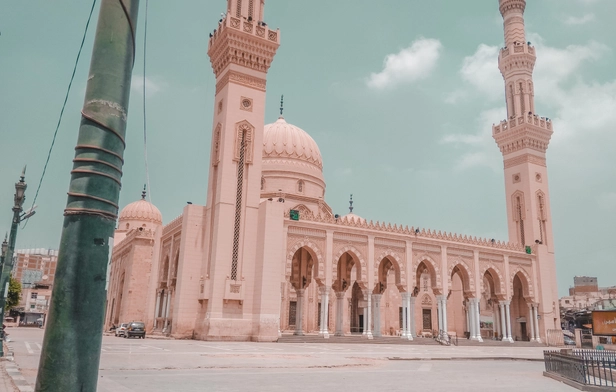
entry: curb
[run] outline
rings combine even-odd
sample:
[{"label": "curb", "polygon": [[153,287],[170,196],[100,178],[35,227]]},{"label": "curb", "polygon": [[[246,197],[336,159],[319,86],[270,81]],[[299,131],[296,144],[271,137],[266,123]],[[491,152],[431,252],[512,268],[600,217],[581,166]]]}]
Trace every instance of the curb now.
[{"label": "curb", "polygon": [[538,362],[542,362],[545,360],[542,358],[534,358],[512,357],[439,357],[417,358],[390,357],[387,357],[388,360],[397,361],[493,361],[497,360],[506,361],[523,361]]},{"label": "curb", "polygon": [[12,380],[14,384],[20,392],[32,392],[34,391],[33,387],[26,382],[24,377],[14,361],[14,353],[12,345],[7,343],[5,346],[7,348],[6,352],[7,354],[5,358],[6,363],[5,370]]}]

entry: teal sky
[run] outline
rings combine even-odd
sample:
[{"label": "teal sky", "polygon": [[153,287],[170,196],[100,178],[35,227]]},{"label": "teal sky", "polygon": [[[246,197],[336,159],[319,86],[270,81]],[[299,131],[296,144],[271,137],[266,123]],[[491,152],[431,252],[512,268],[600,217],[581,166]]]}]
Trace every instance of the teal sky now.
[{"label": "teal sky", "polygon": [[[497,66],[497,49],[503,45],[502,21],[496,0],[380,0],[267,0],[265,14],[269,28],[281,28],[282,44],[268,74],[267,124],[276,120],[281,93],[285,95],[285,119],[307,131],[320,146],[327,185],[326,200],[337,214],[347,212],[349,195],[353,193],[355,212],[367,219],[505,240],[507,235],[502,157],[491,135],[491,126],[505,117],[503,85]],[[600,286],[616,285],[616,73],[616,28],[613,22],[616,8],[615,0],[528,0],[526,15],[527,38],[538,49],[535,82],[537,114],[554,119],[554,134],[547,154],[559,289],[561,296],[572,283],[574,275],[598,276]],[[152,202],[161,210],[165,224],[180,214],[187,201],[203,205],[206,195],[215,82],[207,54],[208,36],[227,7],[224,0],[149,1],[146,86],[149,167]],[[32,203],[65,94],[91,3],[83,0],[25,1],[0,0],[0,231],[10,227],[13,186],[24,164],[28,164],[27,208]],[[98,9],[97,5],[51,160],[37,200],[37,213],[18,235],[17,248],[58,247]],[[129,115],[121,207],[139,198],[145,179],[141,86],[145,5],[143,0],[138,25],[139,43]]]}]

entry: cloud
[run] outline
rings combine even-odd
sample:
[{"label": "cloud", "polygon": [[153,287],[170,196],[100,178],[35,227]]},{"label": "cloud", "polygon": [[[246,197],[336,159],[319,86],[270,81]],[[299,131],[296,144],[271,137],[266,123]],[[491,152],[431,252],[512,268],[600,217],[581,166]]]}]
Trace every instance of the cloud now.
[{"label": "cloud", "polygon": [[504,86],[503,79],[498,68],[498,47],[481,44],[473,55],[465,58],[460,72],[464,80],[470,83],[473,87],[486,95],[492,99],[502,98]]},{"label": "cloud", "polygon": [[[602,59],[611,50],[606,45],[593,41],[583,45],[570,45],[564,48],[557,48],[546,45],[541,37],[535,34],[528,34],[529,40],[533,42],[537,51],[537,61],[534,72],[535,100],[543,115],[547,115],[554,120],[555,131],[552,140],[552,145],[559,145],[559,152],[567,151],[569,163],[575,163],[572,153],[587,165],[599,165],[598,161],[588,158],[597,156],[595,138],[589,138],[590,133],[606,138],[604,145],[609,145],[606,139],[614,139],[612,126],[616,121],[616,79],[608,82],[589,82],[584,79],[583,65]],[[495,148],[491,135],[491,125],[506,117],[505,108],[496,108],[481,112],[469,134],[447,134],[440,142],[464,147],[467,152],[460,157],[456,164],[456,169],[461,170],[481,166],[494,167],[496,163],[490,157]],[[498,48],[481,44],[474,53],[465,58],[460,71],[462,78],[471,85],[465,90],[469,97],[497,102],[504,106],[502,78],[497,66]],[[454,91],[450,96],[463,95],[461,91]]]},{"label": "cloud", "polygon": [[469,96],[468,95],[467,91],[460,89],[452,92],[447,95],[445,99],[445,103],[451,104],[455,104],[467,98]]},{"label": "cloud", "polygon": [[367,82],[368,87],[378,90],[382,90],[393,87],[400,83],[410,83],[427,78],[435,67],[440,56],[442,45],[439,40],[433,39],[420,38],[412,43],[409,47],[402,50],[396,54],[390,54],[385,58],[383,69],[380,73],[372,73]]},{"label": "cloud", "polygon": [[[155,82],[147,76],[145,79],[146,96],[150,97],[163,90],[165,85],[164,82],[159,81]],[[143,75],[133,75],[131,83],[131,88],[132,92],[138,94],[143,95],[143,91],[144,81]]]},{"label": "cloud", "polygon": [[592,21],[595,19],[595,15],[591,13],[585,15],[580,17],[570,16],[563,20],[563,24],[564,23],[568,25],[582,25]]}]

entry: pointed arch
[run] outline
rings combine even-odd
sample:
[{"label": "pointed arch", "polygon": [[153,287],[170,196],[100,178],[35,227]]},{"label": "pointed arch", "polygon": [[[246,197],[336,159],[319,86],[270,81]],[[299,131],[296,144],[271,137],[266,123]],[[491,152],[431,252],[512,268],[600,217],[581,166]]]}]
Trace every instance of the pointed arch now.
[{"label": "pointed arch", "polygon": [[305,205],[303,204],[298,204],[300,205],[296,205],[293,209],[299,211],[300,217],[300,219],[314,217],[312,210]]},{"label": "pointed arch", "polygon": [[415,279],[416,288],[420,288],[420,278],[423,271],[419,269],[423,265],[426,267],[430,275],[431,281],[431,285],[433,290],[442,291],[442,285],[441,278],[440,269],[437,262],[431,257],[426,253],[424,253],[416,258],[414,263]]},{"label": "pointed arch", "polygon": [[[505,280],[501,272],[498,267],[491,263],[487,263],[482,270],[480,276],[482,277],[489,274],[492,279],[494,283],[494,294],[498,297],[502,297],[504,298],[506,290],[505,289]],[[483,287],[483,278],[482,280],[482,292],[485,291],[485,287]]]},{"label": "pointed arch", "polygon": [[305,238],[295,242],[288,248],[286,265],[285,270],[285,275],[288,280],[290,280],[292,273],[292,267],[293,259],[297,251],[302,248],[306,249],[314,261],[316,261],[316,270],[314,270],[313,275],[320,287],[325,281],[324,259],[320,247],[307,238]]},{"label": "pointed arch", "polygon": [[510,285],[510,295],[512,298],[514,294],[513,289],[513,283],[516,276],[519,278],[522,284],[524,298],[532,300],[534,296],[532,283],[532,279],[528,273],[524,268],[520,267],[516,267],[512,272],[511,276]]},{"label": "pointed arch", "polygon": [[406,267],[404,262],[398,253],[389,249],[380,253],[378,257],[375,260],[375,281],[379,282],[379,273],[378,269],[380,265],[385,258],[389,259],[393,265],[396,276],[396,284],[398,288],[402,291],[406,291],[407,280]]},{"label": "pointed arch", "polygon": [[357,277],[357,281],[362,288],[366,288],[367,282],[367,264],[362,254],[358,249],[351,245],[342,246],[334,256],[332,265],[333,273],[333,280],[335,283],[338,279],[338,263],[341,257],[347,252],[356,264]]},{"label": "pointed arch", "polygon": [[474,292],[475,288],[474,274],[473,274],[465,261],[462,258],[456,257],[453,262],[449,263],[448,274],[448,287],[450,290],[452,283],[452,278],[455,273],[459,273],[463,284],[463,288],[466,293]]},{"label": "pointed arch", "polygon": [[236,131],[234,149],[234,160],[239,162],[242,154],[242,145],[244,150],[244,164],[251,164],[253,160],[254,142],[254,130],[255,128],[252,124],[245,120],[236,123]]}]

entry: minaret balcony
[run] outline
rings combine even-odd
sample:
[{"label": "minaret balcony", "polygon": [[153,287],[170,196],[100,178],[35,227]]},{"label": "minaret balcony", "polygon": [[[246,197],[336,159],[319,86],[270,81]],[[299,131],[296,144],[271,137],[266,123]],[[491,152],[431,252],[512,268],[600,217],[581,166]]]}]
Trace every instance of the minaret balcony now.
[{"label": "minaret balcony", "polygon": [[214,71],[217,75],[230,63],[234,63],[264,72],[268,70],[280,44],[280,30],[270,30],[265,22],[253,20],[249,18],[237,18],[227,14],[219,23],[217,28],[210,36],[208,47],[208,51]]},{"label": "minaret balcony", "polygon": [[510,46],[502,48],[501,49],[499,58],[504,58],[512,54],[529,54],[535,56],[536,54],[535,48],[528,43],[520,42],[516,42],[512,47]]},{"label": "minaret balcony", "polygon": [[506,132],[519,126],[526,124],[530,124],[546,130],[552,133],[552,123],[549,118],[541,117],[534,114],[530,113],[524,116],[514,117],[508,120],[504,120],[499,123],[501,124],[493,125],[493,134],[494,136],[503,132]]},{"label": "minaret balcony", "polygon": [[550,140],[553,133],[552,127],[552,123],[548,118],[540,117],[531,113],[530,114],[507,120],[501,121],[501,123],[493,126],[493,137],[499,146],[503,154],[507,154],[525,148],[529,148],[544,153],[547,149]]}]

